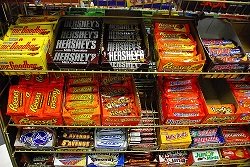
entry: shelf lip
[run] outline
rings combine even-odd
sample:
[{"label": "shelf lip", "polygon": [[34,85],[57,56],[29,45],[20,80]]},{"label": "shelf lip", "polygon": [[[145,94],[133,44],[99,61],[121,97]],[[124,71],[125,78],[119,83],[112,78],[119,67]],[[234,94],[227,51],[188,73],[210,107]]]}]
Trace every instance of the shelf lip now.
[{"label": "shelf lip", "polygon": [[174,125],[147,125],[129,126],[116,126],[112,125],[108,126],[77,126],[59,125],[25,125],[9,123],[8,126],[25,127],[39,127],[56,128],[151,128],[160,128],[177,127],[206,127],[223,126],[232,126],[245,125],[249,125],[250,123],[250,122],[245,122],[241,123],[229,123],[211,124],[192,124]]},{"label": "shelf lip", "polygon": [[223,148],[240,147],[249,147],[250,145],[250,144],[246,144],[244,145],[238,145],[222,146],[210,147],[192,148],[182,148],[162,150],[158,149],[146,150],[109,150],[102,150],[98,151],[86,150],[75,149],[67,150],[43,150],[21,149],[17,149],[13,152],[16,153],[28,152],[33,153],[39,153],[43,152],[44,153],[134,153],[151,152],[158,152],[158,153],[162,152],[179,151],[195,151],[202,150],[219,149]]},{"label": "shelf lip", "polygon": [[[222,3],[237,4],[241,4],[250,5],[250,3],[249,2],[245,2],[233,1],[226,1],[226,2],[222,0],[206,0],[206,2],[213,2]],[[202,2],[205,0],[184,0],[182,1],[191,2]]]},{"label": "shelf lip", "polygon": [[182,75],[236,75],[234,74],[243,75],[250,75],[250,72],[202,72],[198,71],[190,72],[184,72],[180,71],[176,72],[176,71],[167,72],[149,71],[110,71],[106,71],[102,70],[96,71],[78,70],[0,70],[0,72],[4,72],[17,73],[21,72],[26,73],[48,73],[82,73],[101,74],[163,74]]}]

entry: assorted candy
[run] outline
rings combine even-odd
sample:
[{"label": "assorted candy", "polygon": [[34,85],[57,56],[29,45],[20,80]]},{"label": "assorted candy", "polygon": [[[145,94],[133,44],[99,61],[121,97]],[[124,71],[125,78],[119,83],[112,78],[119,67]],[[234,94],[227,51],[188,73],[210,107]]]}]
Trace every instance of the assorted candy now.
[{"label": "assorted candy", "polygon": [[221,161],[219,162],[224,163],[225,163],[229,161],[232,162],[236,163],[237,161],[237,163],[244,162],[250,158],[250,154],[248,149],[245,147],[234,147],[230,148],[224,148],[220,150],[221,154]]},{"label": "assorted candy", "polygon": [[187,162],[188,156],[189,153],[186,151],[170,151],[172,152],[160,153],[159,156],[159,167],[172,166],[185,166]]},{"label": "assorted candy", "polygon": [[161,92],[160,97],[161,112],[162,120],[161,120],[163,124],[196,124],[201,122],[205,115],[204,110],[204,101],[203,96],[198,86],[197,80],[193,78],[179,79],[168,79],[164,77],[159,79],[160,88]]},{"label": "assorted candy", "polygon": [[87,75],[85,76],[69,76],[67,79],[66,93],[64,106],[63,111],[63,117],[66,125],[101,125],[101,111],[100,107],[99,90],[99,84],[98,76],[91,76]]},{"label": "assorted candy", "polygon": [[101,79],[101,84],[100,88],[102,113],[102,125],[138,125],[141,119],[141,107],[139,97],[136,90],[134,81],[132,77],[130,76],[120,76],[104,75]]},{"label": "assorted candy", "polygon": [[95,134],[95,148],[99,150],[104,150],[108,149],[113,150],[124,150],[126,149],[128,144],[127,141],[127,135],[125,129],[113,129],[109,128],[111,129],[96,129]]},{"label": "assorted candy", "polygon": [[54,49],[52,56],[48,60],[48,64],[49,68],[54,69],[68,68],[79,69],[94,69],[98,66],[99,60],[100,48],[102,24],[101,20],[95,19],[91,19],[83,18],[85,19],[76,18],[78,19],[72,18],[65,18],[59,20],[57,36]]},{"label": "assorted candy", "polygon": [[14,145],[16,148],[20,148],[39,149],[52,149],[54,145],[55,140],[55,136],[54,131],[51,130],[46,128],[42,129],[26,128],[28,129],[19,129]]},{"label": "assorted candy", "polygon": [[125,154],[125,159],[126,159],[125,163],[125,167],[155,167],[157,166],[157,162],[155,160],[155,156],[151,153],[129,153]]},{"label": "assorted candy", "polygon": [[116,20],[112,20],[115,22],[109,23],[110,19],[104,26],[104,41],[106,41],[104,44],[104,52],[102,61],[102,65],[104,69],[110,67],[115,70],[136,70],[141,69],[147,67],[148,62],[147,61],[148,47],[146,46],[147,42],[147,37],[144,29],[145,29],[142,25],[141,20],[123,20],[127,24],[119,23],[115,24]]},{"label": "assorted candy", "polygon": [[[10,87],[8,100],[7,115],[11,116],[14,123],[19,124],[48,124],[61,125],[63,122],[61,112],[61,108],[63,96],[64,77],[52,75],[46,76],[47,75],[28,76],[22,76],[19,81],[18,85],[11,85]],[[43,86],[46,85],[46,87]]]},{"label": "assorted candy", "polygon": [[224,144],[224,139],[221,133],[221,132],[220,128],[214,127],[216,128],[194,128],[190,130],[190,133],[192,138],[192,142],[191,147],[212,147],[222,145]]},{"label": "assorted candy", "polygon": [[239,114],[240,114],[236,121],[237,122],[248,122],[250,119],[250,112],[249,114],[250,108],[250,85],[248,80],[243,80],[245,81],[229,81],[230,86],[238,105],[239,109]]},{"label": "assorted candy", "polygon": [[190,165],[194,166],[197,165],[209,165],[213,166],[221,159],[220,156],[219,151],[215,149],[216,150],[204,150],[196,151],[192,151],[188,158],[188,160],[187,164]]},{"label": "assorted candy", "polygon": [[204,59],[201,53],[197,49],[197,41],[194,40],[193,35],[190,30],[190,24],[167,23],[165,22],[155,22],[154,27],[154,36],[156,44],[156,47],[159,59],[157,65],[158,63],[158,71],[194,71],[196,70],[201,71],[204,64]]}]

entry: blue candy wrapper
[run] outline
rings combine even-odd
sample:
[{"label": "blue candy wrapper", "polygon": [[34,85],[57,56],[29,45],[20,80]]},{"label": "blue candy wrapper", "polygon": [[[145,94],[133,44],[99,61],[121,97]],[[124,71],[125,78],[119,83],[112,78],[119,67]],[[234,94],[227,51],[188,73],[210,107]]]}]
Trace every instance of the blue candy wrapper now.
[{"label": "blue candy wrapper", "polygon": [[87,167],[120,167],[124,166],[125,161],[124,154],[119,154],[115,153],[113,154],[91,154],[87,155]]}]

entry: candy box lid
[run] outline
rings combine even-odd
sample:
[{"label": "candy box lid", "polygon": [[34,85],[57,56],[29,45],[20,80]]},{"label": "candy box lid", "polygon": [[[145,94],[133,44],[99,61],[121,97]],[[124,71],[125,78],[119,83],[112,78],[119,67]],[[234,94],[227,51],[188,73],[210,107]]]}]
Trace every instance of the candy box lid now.
[{"label": "candy box lid", "polygon": [[200,151],[193,151],[192,153],[193,159],[195,163],[203,163],[216,161],[220,160],[220,156],[218,150],[204,150]]},{"label": "candy box lid", "polygon": [[47,37],[52,35],[53,33],[53,25],[21,25],[11,25],[5,37],[6,38],[18,36],[24,36],[41,37]]},{"label": "candy box lid", "polygon": [[163,144],[174,144],[181,143],[179,144],[184,143],[191,143],[192,139],[191,141],[191,137],[188,126],[187,128],[175,129],[168,129],[160,128],[160,143]]},{"label": "candy box lid", "polygon": [[66,167],[71,166],[86,166],[86,155],[84,154],[59,154],[55,157],[54,162],[54,166],[68,166]]},{"label": "candy box lid", "polygon": [[16,24],[20,26],[29,25],[38,25],[51,24],[55,24],[57,23],[59,18],[61,17],[59,16],[46,16],[42,15],[44,16],[19,16],[16,22]]},{"label": "candy box lid", "polygon": [[24,129],[19,129],[19,131],[18,131],[14,145],[16,147],[20,148],[39,149],[46,149],[44,148],[50,149],[54,146],[55,140],[55,133],[53,130],[46,128],[36,128],[38,129],[32,128],[26,128]]},{"label": "candy box lid", "polygon": [[124,166],[125,161],[124,154],[112,153],[110,154],[88,154],[87,157],[87,167],[116,167],[120,167]]}]

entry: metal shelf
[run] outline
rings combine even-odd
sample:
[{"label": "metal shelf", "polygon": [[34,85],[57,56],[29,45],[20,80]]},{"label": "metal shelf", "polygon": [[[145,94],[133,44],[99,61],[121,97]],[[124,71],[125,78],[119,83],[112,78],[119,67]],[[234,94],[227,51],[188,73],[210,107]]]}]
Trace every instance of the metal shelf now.
[{"label": "metal shelf", "polygon": [[217,149],[227,148],[236,147],[249,147],[250,145],[250,144],[246,144],[244,145],[223,146],[209,147],[193,148],[177,148],[162,150],[159,149],[151,150],[146,149],[144,150],[107,150],[94,151],[90,150],[74,149],[56,150],[50,150],[26,149],[16,149],[14,153],[24,153],[22,152],[29,153],[48,153],[46,154],[55,153],[134,153],[151,152],[158,152],[158,153],[162,152],[179,151],[195,151],[200,150]]}]

